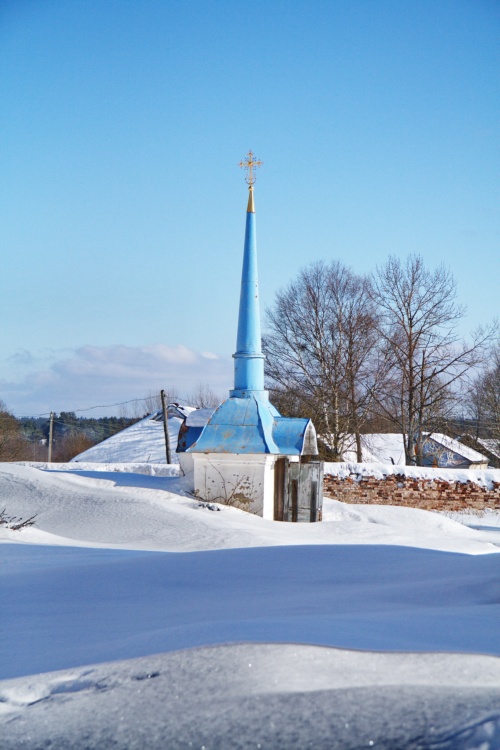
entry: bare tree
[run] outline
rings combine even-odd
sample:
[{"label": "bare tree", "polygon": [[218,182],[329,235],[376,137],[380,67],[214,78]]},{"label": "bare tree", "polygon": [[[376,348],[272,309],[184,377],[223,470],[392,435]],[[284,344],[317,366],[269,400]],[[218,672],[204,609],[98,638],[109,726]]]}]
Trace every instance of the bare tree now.
[{"label": "bare tree", "polygon": [[496,343],[489,353],[486,366],[474,379],[469,390],[468,415],[475,421],[476,437],[484,437],[492,439],[500,446],[500,343]]},{"label": "bare tree", "polygon": [[493,334],[493,327],[487,330],[479,329],[469,344],[460,340],[456,328],[466,310],[456,303],[456,284],[449,270],[441,266],[432,272],[426,269],[420,256],[411,256],[404,262],[393,256],[373,274],[370,294],[379,311],[378,330],[382,344],[383,385],[374,392],[379,408],[404,435],[406,464],[421,464],[422,433],[429,430],[449,412],[457,395],[457,387],[469,370],[480,362],[484,346]]},{"label": "bare tree", "polygon": [[267,310],[267,335],[262,339],[266,358],[266,373],[281,409],[286,403],[285,412],[292,415],[299,406],[303,414],[313,419],[318,432],[329,446],[330,458],[341,461],[348,433],[355,433],[359,460],[361,460],[360,432],[374,388],[374,353],[376,348],[375,321],[375,307],[367,292],[365,279],[354,274],[350,269],[335,261],[328,265],[322,262],[317,262],[302,270],[295,281],[277,295],[274,306]]},{"label": "bare tree", "polygon": [[151,414],[158,411],[162,409],[161,392],[150,389],[146,394],[141,401],[138,402],[139,407],[143,414]]},{"label": "bare tree", "polygon": [[223,400],[211,387],[209,384],[199,382],[189,397],[188,401],[198,408],[215,408],[221,404]]}]

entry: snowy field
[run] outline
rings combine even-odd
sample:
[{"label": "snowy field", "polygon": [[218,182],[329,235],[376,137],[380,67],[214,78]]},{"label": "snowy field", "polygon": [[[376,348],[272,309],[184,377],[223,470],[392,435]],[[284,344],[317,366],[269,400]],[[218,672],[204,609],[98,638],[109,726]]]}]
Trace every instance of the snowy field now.
[{"label": "snowy field", "polygon": [[137,466],[130,472],[89,464],[53,471],[22,465],[0,464],[0,499],[9,516],[35,517],[36,526],[17,532],[1,527],[0,735],[2,748],[73,747],[267,747],[500,748],[500,546],[498,516],[455,519],[415,509],[387,506],[351,506],[325,499],[324,523],[308,525],[272,523],[224,505],[212,511],[189,496],[176,468],[146,473]]}]

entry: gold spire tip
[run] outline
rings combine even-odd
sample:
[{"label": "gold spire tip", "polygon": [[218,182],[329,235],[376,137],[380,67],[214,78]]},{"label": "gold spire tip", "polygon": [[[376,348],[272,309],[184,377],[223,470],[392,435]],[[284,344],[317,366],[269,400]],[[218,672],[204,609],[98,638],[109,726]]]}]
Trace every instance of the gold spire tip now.
[{"label": "gold spire tip", "polygon": [[249,194],[247,208],[247,213],[255,213],[254,195],[253,190],[253,185],[249,186]]}]

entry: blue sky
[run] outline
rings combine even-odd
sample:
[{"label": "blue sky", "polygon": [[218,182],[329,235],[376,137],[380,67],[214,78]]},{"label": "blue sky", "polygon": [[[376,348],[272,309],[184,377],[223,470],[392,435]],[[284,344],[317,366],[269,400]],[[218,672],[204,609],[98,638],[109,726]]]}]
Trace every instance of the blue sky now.
[{"label": "blue sky", "polygon": [[250,147],[263,162],[256,186],[261,302],[263,310],[304,265],[318,259],[340,259],[358,272],[369,272],[393,254],[420,253],[430,269],[443,262],[456,276],[460,301],[468,306],[463,333],[498,316],[499,241],[498,178],[500,167],[498,130],[500,5],[493,0],[380,0],[177,2],[166,0],[4,0],[0,9],[0,161],[0,239],[1,257],[0,396],[17,415],[76,409],[141,397],[147,391],[174,385],[186,395],[200,382],[208,382],[223,395],[231,385],[247,190],[237,164]]}]

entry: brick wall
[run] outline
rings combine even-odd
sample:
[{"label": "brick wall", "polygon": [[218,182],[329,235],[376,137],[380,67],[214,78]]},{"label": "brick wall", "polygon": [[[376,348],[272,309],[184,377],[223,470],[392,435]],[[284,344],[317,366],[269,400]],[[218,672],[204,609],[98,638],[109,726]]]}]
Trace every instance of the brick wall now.
[{"label": "brick wall", "polygon": [[402,474],[391,474],[382,478],[367,475],[361,476],[354,474],[347,476],[324,475],[324,495],[343,502],[355,504],[381,504],[409,506],[429,510],[461,511],[467,509],[500,509],[500,482],[493,481],[487,487],[471,481],[464,482],[435,479],[409,477]]}]

